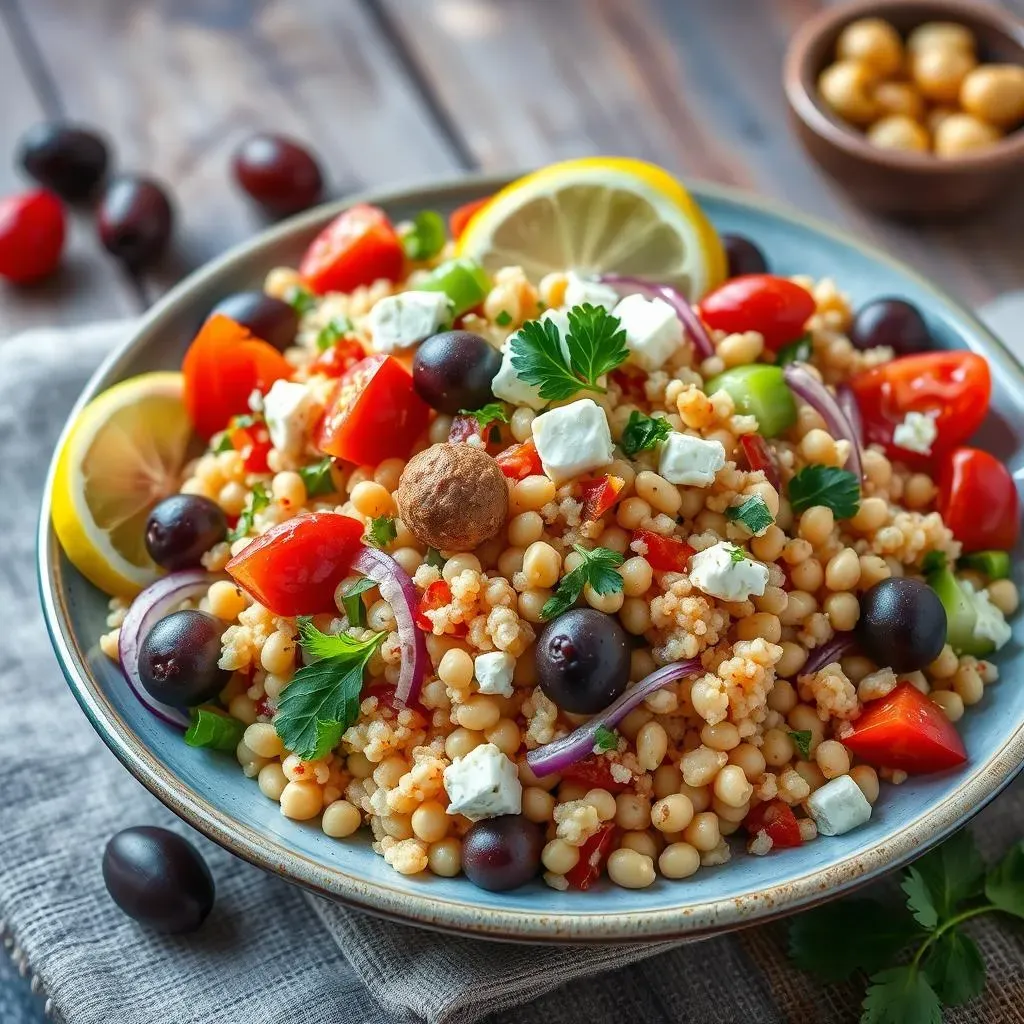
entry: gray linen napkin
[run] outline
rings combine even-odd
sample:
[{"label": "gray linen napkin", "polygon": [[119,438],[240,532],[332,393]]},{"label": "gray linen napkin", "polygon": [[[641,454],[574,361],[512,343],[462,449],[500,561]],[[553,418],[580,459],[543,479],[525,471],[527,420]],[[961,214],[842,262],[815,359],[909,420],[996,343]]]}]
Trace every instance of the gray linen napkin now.
[{"label": "gray linen napkin", "polygon": [[[126,773],[93,733],[64,684],[47,641],[37,604],[33,562],[34,526],[46,463],[67,409],[94,367],[129,327],[109,323],[75,330],[36,332],[0,343],[0,472],[7,500],[1,507],[0,603],[8,636],[0,651],[0,923],[49,996],[53,1013],[71,1024],[305,1023],[426,1021],[465,1024],[485,1018],[492,1024],[590,1024],[606,1020],[675,1021],[839,1022],[856,1020],[862,990],[856,985],[821,988],[786,965],[784,927],[770,926],[695,944],[620,945],[601,948],[502,945],[442,936],[382,921],[307,894],[232,857],[179,822]],[[154,822],[187,834],[202,849],[218,882],[218,905],[203,929],[191,936],[169,937],[149,933],[118,912],[105,893],[99,867],[104,842],[121,827]],[[947,1021],[997,1022],[1024,1021],[1021,941],[1010,925],[983,919],[974,932],[989,962],[989,986],[983,999],[947,1015]],[[1024,833],[1024,787],[1017,786],[986,813],[978,839],[991,856]]]}]

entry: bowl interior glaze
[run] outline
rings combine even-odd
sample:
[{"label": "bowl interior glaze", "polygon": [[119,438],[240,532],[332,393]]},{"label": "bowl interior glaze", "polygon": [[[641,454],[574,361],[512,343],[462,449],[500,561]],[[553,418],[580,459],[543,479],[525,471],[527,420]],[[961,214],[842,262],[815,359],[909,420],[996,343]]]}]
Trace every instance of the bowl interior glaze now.
[{"label": "bowl interior glaze", "polygon": [[[316,825],[291,822],[244,777],[232,757],[186,747],[177,733],[154,718],[132,697],[117,667],[98,652],[97,639],[105,629],[106,599],[78,575],[61,553],[49,525],[50,483],[43,502],[39,541],[40,586],[48,626],[67,681],[96,729],[129,770],[186,821],[247,860],[318,892],[383,915],[435,928],[503,939],[588,942],[708,934],[780,914],[832,897],[915,856],[965,821],[1014,777],[1024,757],[1024,689],[1018,685],[1024,616],[1014,622],[1015,641],[999,657],[1002,679],[960,723],[972,759],[964,769],[886,787],[869,824],[843,837],[820,839],[799,849],[760,858],[743,855],[724,867],[703,870],[684,883],[662,880],[642,891],[621,890],[605,882],[586,894],[557,892],[540,883],[507,894],[479,891],[463,878],[402,877],[369,849],[368,841],[340,842],[325,836]],[[1024,468],[1024,377],[1008,353],[969,314],[905,267],[820,224],[736,192],[698,184],[693,191],[719,230],[748,234],[766,251],[773,271],[834,278],[856,305],[879,295],[899,295],[919,305],[943,347],[966,347],[982,352],[991,362],[995,384],[993,411],[979,439],[1020,475]],[[343,204],[318,209],[266,232],[188,278],[151,311],[127,345],[107,360],[87,387],[81,402],[118,380],[147,370],[176,368],[197,325],[219,297],[232,290],[258,286],[271,267],[294,264],[310,238]],[[496,189],[498,180],[477,180],[370,196],[398,219],[426,207],[446,211]],[[1014,569],[1018,586],[1024,583],[1019,563]]]}]

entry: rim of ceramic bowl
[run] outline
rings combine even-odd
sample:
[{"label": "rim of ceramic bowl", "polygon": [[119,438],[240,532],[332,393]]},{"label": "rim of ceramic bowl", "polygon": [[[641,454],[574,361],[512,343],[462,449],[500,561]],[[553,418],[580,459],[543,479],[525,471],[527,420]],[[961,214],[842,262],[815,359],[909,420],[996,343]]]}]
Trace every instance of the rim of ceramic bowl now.
[{"label": "rim of ceramic bowl", "polygon": [[809,53],[820,37],[857,18],[869,16],[884,17],[886,9],[919,9],[932,15],[942,12],[945,20],[957,21],[967,17],[986,24],[1024,52],[1024,21],[1009,11],[975,0],[851,0],[823,10],[802,24],[790,43],[785,56],[783,78],[785,93],[794,112],[811,130],[851,156],[889,167],[932,175],[951,175],[957,172],[1007,166],[1024,158],[1024,125],[1019,126],[991,147],[956,158],[939,159],[933,155],[880,148],[868,142],[864,135],[840,119],[826,107],[816,88],[815,70],[809,66]]},{"label": "rim of ceramic bowl", "polygon": [[[835,897],[902,865],[943,839],[989,802],[1012,780],[1024,762],[1024,727],[1019,726],[993,755],[964,774],[950,798],[923,810],[868,851],[833,862],[767,889],[687,907],[602,912],[598,895],[582,901],[580,911],[545,914],[509,906],[498,909],[477,905],[467,881],[464,898],[439,897],[435,892],[413,893],[385,883],[369,882],[350,872],[343,863],[327,868],[278,839],[245,826],[199,796],[156,759],[113,706],[89,668],[87,657],[70,626],[59,547],[50,523],[54,466],[51,462],[42,502],[37,543],[38,581],[46,625],[63,672],[72,691],[96,731],[125,767],[172,811],[197,830],[241,858],[319,894],[381,916],[430,928],[501,940],[576,943],[699,937],[778,917]],[[154,305],[128,339],[104,361],[87,384],[69,416],[68,425],[85,403],[116,379],[125,360],[156,331],[167,316],[191,305],[193,291],[226,272],[243,267],[259,251],[311,232],[356,202],[420,204],[428,208],[442,203],[458,204],[493,192],[513,178],[505,176],[468,176],[434,185],[368,192],[318,207],[256,236],[191,274]],[[942,305],[970,324],[974,343],[1024,387],[1024,371],[1001,344],[971,314],[908,267],[849,235],[777,203],[718,185],[693,182],[694,193],[780,217],[838,241],[914,279]],[[68,429],[67,424],[55,450],[59,450]]]}]

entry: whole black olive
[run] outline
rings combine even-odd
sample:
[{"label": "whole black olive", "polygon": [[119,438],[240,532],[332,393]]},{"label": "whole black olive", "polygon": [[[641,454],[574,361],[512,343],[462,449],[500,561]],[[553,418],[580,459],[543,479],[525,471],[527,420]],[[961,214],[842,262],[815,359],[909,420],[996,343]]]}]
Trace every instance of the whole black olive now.
[{"label": "whole black olive", "polygon": [[868,303],[857,311],[850,332],[850,340],[859,350],[880,346],[892,347],[898,356],[932,351],[935,346],[922,315],[915,306],[903,300],[895,298],[882,298]]},{"label": "whole black olive", "polygon": [[224,624],[209,614],[195,610],[181,610],[166,616],[156,623],[142,642],[138,668],[140,679],[147,692],[156,700],[175,707],[191,707],[212,699],[221,691],[230,678],[231,673],[218,667],[221,650],[221,640]]},{"label": "whole black olive", "polygon": [[728,276],[732,278],[752,274],[768,273],[767,261],[761,249],[753,242],[744,236],[733,234],[722,234],[721,239],[728,262]]},{"label": "whole black olive", "polygon": [[864,653],[880,666],[891,666],[896,673],[914,672],[924,668],[938,657],[945,643],[947,627],[946,612],[937,594],[924,582],[904,577],[891,577],[879,581],[863,594],[860,600],[861,615],[856,628],[857,640]]},{"label": "whole black olive", "polygon": [[224,512],[216,502],[201,495],[175,494],[159,502],[151,512],[146,524],[145,543],[149,555],[159,566],[174,571],[199,566],[202,555],[216,544],[224,540],[227,534],[227,522]]},{"label": "whole black olive", "polygon": [[101,181],[107,169],[109,156],[107,143],[99,134],[81,126],[61,121],[50,121],[37,124],[28,129],[20,139],[17,160],[28,175],[45,187],[68,201],[84,199],[92,193]]},{"label": "whole black olive", "polygon": [[462,854],[463,870],[471,882],[480,888],[492,891],[503,891],[519,887],[534,878],[539,872],[544,839],[540,827],[521,815],[507,815],[475,822],[463,837]]},{"label": "whole black olive", "polygon": [[253,335],[267,342],[282,352],[294,344],[300,316],[293,307],[282,300],[270,296],[261,291],[254,290],[230,294],[216,304],[209,315],[222,314],[249,329]]},{"label": "whole black olive", "polygon": [[174,217],[171,204],[162,186],[152,179],[134,175],[122,175],[112,180],[107,186],[97,212],[97,224],[101,242],[108,251],[123,262],[129,269],[138,270],[153,264],[163,253],[171,237]]},{"label": "whole black olive", "polygon": [[323,180],[319,165],[307,149],[295,141],[277,134],[259,133],[245,139],[234,154],[232,165],[235,178],[242,189],[273,216],[281,216],[300,211],[315,203],[321,195]]},{"label": "whole black olive", "polygon": [[501,354],[483,338],[471,332],[456,330],[433,335],[420,345],[414,358],[413,369],[414,386],[421,398],[438,411],[452,415],[462,410],[476,410],[494,400],[491,384],[501,365]]}]

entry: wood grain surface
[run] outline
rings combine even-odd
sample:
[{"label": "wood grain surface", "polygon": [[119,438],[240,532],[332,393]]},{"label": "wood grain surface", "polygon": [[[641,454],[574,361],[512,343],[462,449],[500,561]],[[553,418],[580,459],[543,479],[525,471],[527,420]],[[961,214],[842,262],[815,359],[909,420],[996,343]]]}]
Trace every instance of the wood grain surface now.
[{"label": "wood grain surface", "polygon": [[[145,279],[130,279],[101,253],[87,211],[76,212],[66,266],[54,281],[33,289],[0,288],[0,329],[5,333],[20,326],[94,319],[139,311],[184,273],[258,229],[263,222],[230,181],[229,156],[244,135],[261,128],[285,132],[311,143],[322,159],[334,195],[362,186],[418,181],[472,169],[519,170],[559,158],[596,153],[620,153],[653,159],[684,175],[732,184],[785,200],[882,245],[973,304],[1024,284],[1024,193],[977,219],[955,225],[909,226],[881,219],[857,207],[802,154],[787,126],[780,77],[782,55],[795,27],[822,6],[820,0],[136,0],[0,0],[0,153],[11,154],[22,131],[42,116],[66,116],[99,126],[113,139],[119,167],[146,171],[169,183],[179,215],[174,252]],[[0,159],[0,193],[18,187],[10,158]],[[1024,0],[1006,0],[1006,5],[1024,15]]]}]

